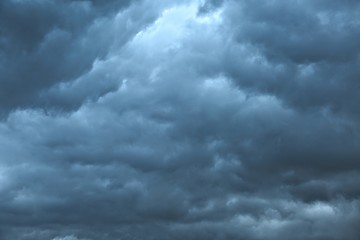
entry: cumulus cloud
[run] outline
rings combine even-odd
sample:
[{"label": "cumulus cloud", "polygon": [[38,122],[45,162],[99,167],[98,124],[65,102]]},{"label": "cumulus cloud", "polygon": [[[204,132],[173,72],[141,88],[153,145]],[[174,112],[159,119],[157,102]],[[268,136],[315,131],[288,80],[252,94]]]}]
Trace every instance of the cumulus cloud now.
[{"label": "cumulus cloud", "polygon": [[147,0],[117,1],[23,1],[6,0],[0,3],[0,116],[0,239],[51,239],[55,240],[136,239],[336,239],[355,240],[359,238],[360,210],[359,188],[360,130],[358,109],[359,45],[356,40],[359,34],[359,3],[355,1],[217,1],[153,1]]}]

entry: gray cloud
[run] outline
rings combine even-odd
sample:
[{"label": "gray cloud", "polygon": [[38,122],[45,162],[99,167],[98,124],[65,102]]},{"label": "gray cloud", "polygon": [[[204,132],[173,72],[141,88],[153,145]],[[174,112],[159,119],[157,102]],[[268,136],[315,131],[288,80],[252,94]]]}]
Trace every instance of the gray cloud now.
[{"label": "gray cloud", "polygon": [[54,240],[137,239],[335,239],[357,240],[360,235],[359,171],[360,141],[359,115],[357,109],[359,45],[356,41],[359,34],[358,10],[360,5],[355,1],[210,1],[171,1],[166,3],[139,1],[5,1],[0,4],[1,49],[0,54],[0,109],[2,116],[0,128],[0,239],[50,239]]},{"label": "gray cloud", "polygon": [[[0,58],[2,78],[0,92],[0,107],[1,115],[6,116],[12,109],[31,107],[38,107],[50,110],[54,108],[61,111],[79,107],[84,99],[82,95],[72,101],[63,96],[52,92],[50,97],[48,91],[63,82],[70,82],[89,71],[95,60],[104,58],[113,42],[123,42],[133,34],[136,29],[145,25],[154,17],[150,14],[128,13],[124,8],[131,5],[131,1],[107,1],[106,3],[98,1],[6,1],[1,2],[0,8],[1,14],[0,23],[0,29],[2,33]],[[114,14],[123,12],[128,16],[112,27]],[[111,90],[115,86],[111,86],[97,91],[95,95],[100,95]]]}]

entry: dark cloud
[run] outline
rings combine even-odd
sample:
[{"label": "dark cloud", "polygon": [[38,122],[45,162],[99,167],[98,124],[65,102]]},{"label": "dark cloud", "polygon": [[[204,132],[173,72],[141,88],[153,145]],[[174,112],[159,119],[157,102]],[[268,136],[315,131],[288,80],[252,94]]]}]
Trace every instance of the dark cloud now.
[{"label": "dark cloud", "polygon": [[[127,29],[126,22],[124,26],[115,26],[119,29],[104,28],[113,23],[110,18],[116,13],[123,11],[125,7],[130,5],[131,1],[71,1],[13,1],[7,0],[0,3],[0,30],[2,35],[0,57],[1,64],[0,107],[1,115],[6,116],[12,109],[27,107],[40,107],[48,109],[69,110],[79,106],[86,97],[80,95],[81,100],[70,102],[63,96],[48,97],[49,88],[54,87],[60,83],[72,81],[90,70],[95,60],[105,57],[113,41],[124,41],[131,36],[139,25],[143,25],[150,21],[152,16],[148,14],[144,16],[128,16],[127,23],[135,22],[132,29]],[[113,89],[116,86],[109,86],[105,89],[102,89],[96,92],[95,96],[100,95]],[[115,35],[114,30],[121,31]]]},{"label": "dark cloud", "polygon": [[[239,67],[235,64],[238,56],[234,56],[235,60],[229,60],[226,72],[238,83],[253,90],[275,95],[294,107],[306,110],[310,109],[327,108],[340,114],[346,114],[357,115],[356,107],[353,103],[358,101],[358,84],[356,80],[359,76],[358,67],[360,46],[356,40],[360,34],[358,26],[359,8],[359,3],[354,1],[329,1],[332,3],[321,1],[289,1],[281,4],[277,1],[254,1],[250,3],[229,3],[229,7],[226,11],[227,20],[234,37],[239,44],[256,48],[257,65],[251,64]],[[261,74],[255,73],[251,67],[257,68]]]},{"label": "dark cloud", "polygon": [[199,9],[198,13],[203,14],[205,14],[218,8],[222,5],[223,1],[224,0],[207,0],[209,1],[205,1],[199,8]]},{"label": "dark cloud", "polygon": [[355,1],[190,1],[182,0],[163,3],[147,0],[139,1],[12,1],[0,2],[0,48],[0,110],[3,117],[0,123],[0,239],[24,239],[79,240],[110,239],[251,239],[338,239],[359,240],[360,209],[359,188],[360,131],[358,105],[359,45],[356,40],[359,34],[359,4]]}]

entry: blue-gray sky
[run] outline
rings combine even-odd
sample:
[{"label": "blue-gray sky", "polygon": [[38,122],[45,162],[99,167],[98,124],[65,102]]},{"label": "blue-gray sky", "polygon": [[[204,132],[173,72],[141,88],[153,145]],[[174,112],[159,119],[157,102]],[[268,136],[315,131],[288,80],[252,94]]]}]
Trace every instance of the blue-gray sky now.
[{"label": "blue-gray sky", "polygon": [[356,0],[170,0],[103,0],[0,0],[0,240],[155,240],[360,240],[360,2]]}]

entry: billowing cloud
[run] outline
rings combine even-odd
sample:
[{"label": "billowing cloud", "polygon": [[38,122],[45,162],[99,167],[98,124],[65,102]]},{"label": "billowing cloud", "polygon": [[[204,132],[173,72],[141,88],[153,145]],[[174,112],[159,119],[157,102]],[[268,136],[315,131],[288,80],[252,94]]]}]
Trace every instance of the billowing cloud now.
[{"label": "billowing cloud", "polygon": [[360,131],[358,107],[359,45],[356,40],[359,34],[359,4],[355,1],[210,1],[149,1],[9,1],[0,4],[0,73],[0,112],[0,238],[13,239],[93,240],[98,239],[255,239],[338,239],[355,240],[360,237],[360,189]]}]

